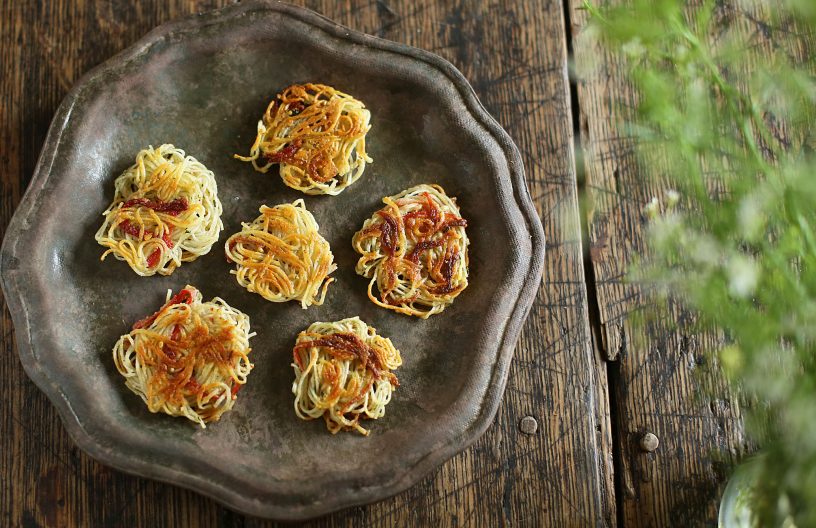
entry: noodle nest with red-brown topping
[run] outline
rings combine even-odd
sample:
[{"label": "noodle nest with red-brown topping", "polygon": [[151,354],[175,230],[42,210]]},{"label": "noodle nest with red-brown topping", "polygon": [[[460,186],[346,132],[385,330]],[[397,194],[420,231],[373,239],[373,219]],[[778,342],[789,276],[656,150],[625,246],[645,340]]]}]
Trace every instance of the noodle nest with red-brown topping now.
[{"label": "noodle nest with red-brown topping", "polygon": [[335,322],[316,322],[299,334],[293,351],[295,378],[292,389],[295,396],[294,407],[296,415],[305,421],[323,417],[329,431],[334,434],[342,430],[352,430],[367,436],[370,432],[359,424],[361,418],[377,419],[382,417],[398,382],[392,371],[402,364],[401,356],[390,340],[378,335],[374,329],[358,318],[354,317]]},{"label": "noodle nest with red-brown topping", "polygon": [[284,302],[298,299],[304,309],[311,305],[322,305],[329,285],[334,279],[328,276],[337,269],[328,241],[318,233],[319,227],[314,217],[306,208],[303,200],[299,199],[291,204],[282,204],[274,207],[260,206],[260,216],[250,223],[242,223],[242,231],[233,235],[226,241],[225,250],[228,261],[236,263],[236,270],[231,270],[240,285],[272,302]]},{"label": "noodle nest with red-brown topping", "polygon": [[209,252],[223,227],[221,222],[222,206],[218,198],[214,174],[194,158],[168,143],[156,148],[144,149],[137,154],[135,163],[115,180],[115,194],[111,204],[104,212],[104,222],[95,235],[96,242],[107,248],[100,259],[112,254],[116,259],[125,261],[140,276],[150,276],[156,274],[169,275],[183,262],[189,262]]},{"label": "noodle nest with red-brown topping", "polygon": [[189,284],[171,299],[169,291],[165,305],[157,312],[137,322],[131,332],[120,337],[113,350],[113,357],[117,369],[124,378],[127,387],[142,398],[151,412],[185,417],[204,428],[206,423],[216,421],[234,406],[238,390],[244,385],[253,366],[249,360],[250,318],[218,297],[203,303],[201,293]]},{"label": "noodle nest with red-brown topping", "polygon": [[361,177],[367,164],[372,162],[365,149],[365,137],[370,128],[370,113],[362,102],[329,86],[309,83],[289,86],[272,100],[257,127],[257,136],[248,156],[234,155],[238,159],[251,162],[257,171],[265,173],[275,164],[280,164],[280,175],[286,185],[310,195],[328,194],[336,195]]},{"label": "noodle nest with red-brown topping", "polygon": [[[370,279],[368,293],[370,300],[379,306],[405,314],[425,318],[443,311],[468,285],[468,240],[465,229],[468,223],[461,216],[454,198],[448,197],[441,186],[423,184],[408,189],[394,196],[384,198],[385,207],[376,212],[353,237],[352,243],[355,250],[362,255],[355,268],[358,274]],[[375,285],[378,296],[374,292]]]}]

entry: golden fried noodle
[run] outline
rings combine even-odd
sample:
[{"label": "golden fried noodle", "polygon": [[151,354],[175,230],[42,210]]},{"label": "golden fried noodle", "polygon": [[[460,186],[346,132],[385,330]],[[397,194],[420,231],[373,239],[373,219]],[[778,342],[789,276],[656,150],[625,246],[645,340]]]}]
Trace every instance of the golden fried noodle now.
[{"label": "golden fried noodle", "polygon": [[377,335],[376,331],[358,318],[354,317],[335,322],[316,322],[299,334],[294,349],[294,363],[295,379],[292,390],[295,395],[294,408],[298,417],[307,420],[323,417],[330,432],[334,434],[341,430],[354,430],[367,436],[369,432],[358,423],[361,417],[376,419],[385,415],[385,408],[398,384],[396,376],[391,372],[402,364],[400,354],[389,339]]},{"label": "golden fried noodle", "polygon": [[252,367],[247,355],[251,352],[248,341],[251,337],[249,317],[217,297],[210,302],[202,302],[201,292],[189,285],[171,298],[169,290],[166,303],[158,312],[134,324],[132,331],[119,339],[112,352],[117,370],[125,377],[127,387],[142,398],[151,412],[163,412],[172,416],[183,416],[205,427],[205,423],[217,421],[223,413],[232,409],[237,398],[236,393],[246,381]]},{"label": "golden fried noodle", "polygon": [[271,102],[258,125],[258,134],[248,156],[234,155],[238,159],[251,162],[257,171],[266,173],[273,164],[280,163],[280,175],[287,186],[311,195],[323,194],[336,195],[360,178],[367,164],[373,161],[365,152],[365,136],[369,129],[370,112],[365,108],[362,102],[329,86],[317,84],[302,84],[288,87]]},{"label": "golden fried noodle", "polygon": [[[423,184],[406,190],[395,196],[384,198],[385,207],[374,214],[354,236],[352,241],[354,249],[362,255],[356,266],[356,273],[371,279],[368,289],[369,299],[379,306],[402,313],[424,318],[443,311],[468,285],[468,240],[465,230],[467,223],[460,215],[455,199],[448,197],[440,186]],[[375,282],[379,293],[379,299],[372,293]]]},{"label": "golden fried noodle", "polygon": [[117,259],[126,261],[135,272],[142,276],[169,275],[183,262],[189,262],[209,252],[223,227],[221,220],[222,206],[217,196],[217,187],[214,174],[194,158],[168,143],[154,149],[150,147],[137,153],[136,163],[115,180],[115,195],[112,203],[103,214],[106,218],[95,236],[96,242],[109,249],[102,254],[102,261],[110,253]]},{"label": "golden fried noodle", "polygon": [[238,283],[249,291],[257,293],[273,303],[299,299],[304,309],[311,305],[323,305],[328,285],[335,279],[327,277],[338,267],[334,264],[329,244],[318,232],[319,227],[313,216],[306,208],[303,200],[299,199],[291,204],[284,204],[273,207],[260,206],[261,215],[250,224],[244,223],[241,231],[228,239],[225,249],[228,260],[236,263],[236,269],[230,272],[236,276]]}]

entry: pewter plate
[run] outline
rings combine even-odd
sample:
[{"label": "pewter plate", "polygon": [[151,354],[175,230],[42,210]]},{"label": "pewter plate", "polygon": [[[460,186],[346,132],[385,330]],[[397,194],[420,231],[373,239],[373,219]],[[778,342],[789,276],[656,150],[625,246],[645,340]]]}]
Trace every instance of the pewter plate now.
[{"label": "pewter plate", "polygon": [[[504,388],[514,345],[540,282],[544,251],[543,231],[525,185],[520,157],[510,138],[484,110],[465,78],[451,65],[433,54],[348,30],[308,10],[256,0],[162,26],[84,77],[61,103],[50,129],[32,181],[10,224],[2,247],[2,285],[14,320],[20,357],[27,373],[55,404],[74,442],[96,459],[125,471],[191,488],[247,514],[284,519],[302,519],[387,497],[409,487],[435,467],[477,439],[493,419]],[[327,83],[362,100],[373,113],[368,149],[374,160],[360,180],[337,197],[304,197],[331,244],[339,269],[324,306],[302,310],[297,303],[271,304],[237,286],[223,255],[223,240],[257,215],[260,204],[273,205],[303,197],[283,185],[275,171],[263,176],[231,155],[248,152],[258,119],[275,93],[291,83]],[[257,335],[251,342],[255,367],[233,410],[204,431],[183,419],[149,413],[139,398],[127,390],[110,357],[113,344],[137,319],[158,309],[168,288],[176,291],[188,283],[197,286],[207,299],[218,295],[249,315]],[[98,261],[102,250],[92,237],[113,194],[113,181],[132,161],[138,149],[167,142],[180,146],[215,172],[224,209],[225,232],[210,254],[182,266],[170,277],[139,278],[122,261]],[[444,313],[423,321],[378,308],[365,297],[367,280],[355,275],[351,236],[386,196],[422,182],[441,184],[460,203],[470,238],[470,285]],[[291,350],[297,333],[316,320],[334,320],[358,315],[401,349],[404,365],[397,371],[401,384],[382,419],[368,422],[372,435],[328,434],[322,421],[300,422],[293,413]]]}]

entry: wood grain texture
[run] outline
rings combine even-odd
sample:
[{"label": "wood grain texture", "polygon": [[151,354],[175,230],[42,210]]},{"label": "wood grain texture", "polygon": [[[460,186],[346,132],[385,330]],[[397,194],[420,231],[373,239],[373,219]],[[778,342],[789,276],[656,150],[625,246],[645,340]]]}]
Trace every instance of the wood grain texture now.
[{"label": "wood grain texture", "polygon": [[[626,282],[625,275],[633,258],[646,252],[644,207],[654,196],[663,201],[667,186],[656,183],[638,168],[633,138],[622,136],[620,125],[633,117],[638,96],[624,78],[624,65],[620,57],[600,48],[590,48],[579,36],[587,21],[581,0],[570,0],[576,68],[585,74],[577,84],[580,136],[585,155],[584,163],[588,203],[589,250],[604,353],[610,360],[610,401],[617,426],[614,440],[617,456],[618,505],[623,526],[717,525],[718,504],[726,474],[726,464],[750,448],[743,432],[740,403],[729,392],[715,366],[709,365],[705,351],[717,348],[718,336],[693,333],[693,314],[671,305],[666,318],[644,327],[632,325],[632,313],[639,309],[650,310],[651,301],[637,285]],[[730,25],[745,34],[758,56],[779,43],[762,1],[746,12],[746,3],[726,1],[717,3],[717,26]],[[640,440],[647,431],[656,435],[661,445],[652,453],[641,450]],[[805,57],[808,47],[791,48],[791,56]]]},{"label": "wood grain texture", "polygon": [[[594,353],[589,329],[576,186],[563,5],[557,0],[444,2],[376,1],[344,2],[306,1],[305,5],[351,28],[433,51],[453,62],[469,78],[482,102],[514,138],[523,155],[530,189],[543,221],[548,242],[544,282],[516,350],[504,400],[493,425],[479,441],[406,492],[373,505],[349,509],[310,523],[315,526],[475,525],[482,526],[594,526],[615,524],[609,419],[604,362]],[[4,357],[0,372],[0,524],[11,526],[255,526],[267,523],[238,515],[199,495],[176,487],[129,476],[100,465],[73,447],[50,404],[25,375],[15,355],[14,332],[5,306],[0,324]],[[220,7],[225,1],[113,2],[56,0],[42,3],[0,0],[0,139],[5,147],[0,155],[0,228],[3,232],[31,177],[49,122],[60,100],[80,75],[138,39],[157,24],[188,14]],[[518,423],[527,415],[537,419],[538,431],[531,435],[520,432]]]}]

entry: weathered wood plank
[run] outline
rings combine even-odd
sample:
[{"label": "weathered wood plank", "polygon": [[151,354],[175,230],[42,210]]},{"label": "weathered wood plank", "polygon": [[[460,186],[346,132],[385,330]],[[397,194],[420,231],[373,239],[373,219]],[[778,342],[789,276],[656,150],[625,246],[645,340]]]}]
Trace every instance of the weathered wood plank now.
[{"label": "weathered wood plank", "polygon": [[[593,352],[589,331],[575,180],[570,101],[566,76],[566,43],[562,3],[556,0],[517,3],[509,0],[482,0],[471,2],[338,2],[318,0],[300,2],[352,28],[433,51],[452,61],[471,80],[482,102],[513,136],[523,153],[530,189],[543,220],[548,242],[545,280],[517,349],[505,398],[494,424],[474,446],[452,459],[412,489],[374,505],[352,509],[315,521],[313,525],[554,525],[558,526],[613,525],[615,517],[611,476],[609,412],[606,400],[605,366]],[[5,308],[0,325],[6,361],[0,363],[0,400],[4,402],[0,426],[0,524],[39,526],[88,525],[140,525],[243,526],[265,524],[233,513],[202,496],[172,486],[132,477],[102,466],[73,447],[48,400],[26,378],[16,357],[11,321]],[[162,21],[224,5],[225,1],[115,2],[56,0],[48,3],[6,2],[0,5],[0,135],[4,149],[0,159],[0,227],[3,231],[30,178],[49,121],[61,98],[80,75],[120,50]],[[538,431],[531,435],[521,433],[518,424],[526,415],[537,419]]]},{"label": "weathered wood plank", "polygon": [[[638,95],[625,80],[622,58],[600,48],[588,48],[580,38],[574,38],[576,68],[591,73],[578,82],[580,138],[585,154],[585,173],[589,207],[587,212],[591,261],[599,310],[604,353],[610,360],[610,398],[618,427],[614,441],[617,454],[618,504],[624,526],[715,525],[724,477],[723,464],[748,448],[742,427],[740,407],[728,391],[715,368],[709,369],[704,351],[715,348],[716,336],[695,334],[689,330],[694,316],[673,305],[667,319],[642,329],[631,326],[633,312],[651,303],[638,286],[623,280],[633,257],[644,254],[646,220],[642,208],[655,196],[662,199],[667,187],[656,184],[638,169],[633,139],[622,136],[618,125],[633,117]],[[746,12],[739,2],[718,2],[720,23],[728,23],[748,35],[756,51],[769,50],[774,44],[773,28],[762,24],[770,18],[762,3],[753,3],[754,12]],[[570,0],[573,37],[585,27],[587,19],[580,0]],[[647,431],[656,435],[661,443],[655,452],[646,452],[639,443]],[[798,47],[791,54],[804,57],[806,47]],[[634,331],[640,339],[632,340]]]}]

